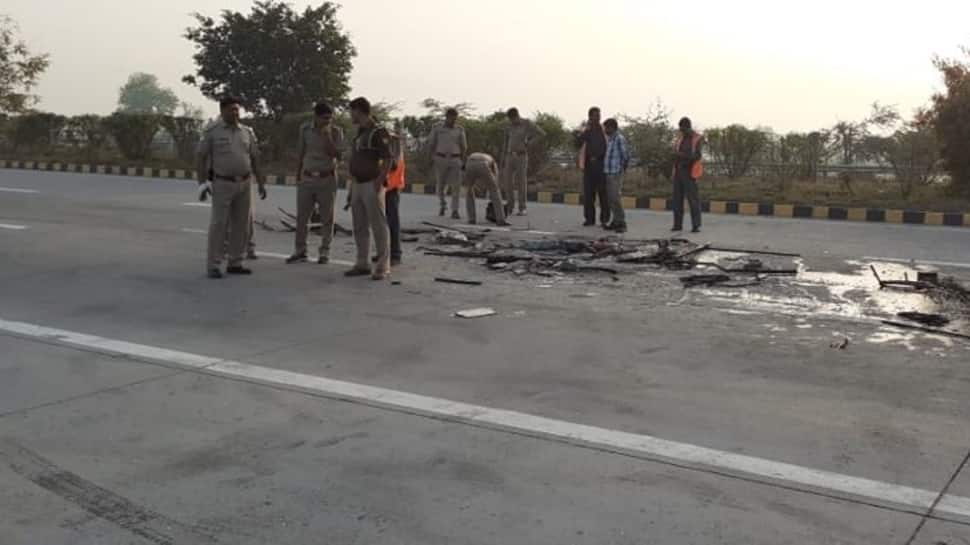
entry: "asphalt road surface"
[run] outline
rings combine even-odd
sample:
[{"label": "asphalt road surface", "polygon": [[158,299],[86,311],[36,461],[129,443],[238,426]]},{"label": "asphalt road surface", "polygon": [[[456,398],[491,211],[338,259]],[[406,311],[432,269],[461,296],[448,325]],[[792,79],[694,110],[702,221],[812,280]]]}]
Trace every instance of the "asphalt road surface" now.
[{"label": "asphalt road surface", "polygon": [[[901,310],[934,310],[925,296],[878,291],[869,266],[892,278],[932,269],[970,281],[970,229],[708,215],[696,242],[799,253],[797,278],[773,278],[751,288],[682,288],[675,273],[650,269],[617,275],[577,274],[549,278],[490,271],[472,260],[422,255],[430,237],[405,245],[405,264],[394,272],[395,283],[343,278],[355,250],[350,236],[336,237],[330,266],[283,264],[292,247],[292,233],[258,231],[255,276],[212,281],[203,277],[207,209],[196,202],[193,182],[0,170],[0,545],[210,544],[793,544],[970,545],[970,343],[953,337],[900,330],[879,323]],[[513,217],[514,230],[491,231],[488,240],[600,236],[603,231],[582,228],[579,207],[531,204],[528,218]],[[667,214],[632,210],[628,240],[667,236]],[[405,227],[439,219],[434,197],[404,195],[401,203]],[[270,186],[270,199],[258,203],[257,218],[279,227],[278,205],[293,210],[294,189]],[[493,307],[495,316],[463,321],[456,310]],[[481,287],[435,283],[435,275],[483,281]]]}]

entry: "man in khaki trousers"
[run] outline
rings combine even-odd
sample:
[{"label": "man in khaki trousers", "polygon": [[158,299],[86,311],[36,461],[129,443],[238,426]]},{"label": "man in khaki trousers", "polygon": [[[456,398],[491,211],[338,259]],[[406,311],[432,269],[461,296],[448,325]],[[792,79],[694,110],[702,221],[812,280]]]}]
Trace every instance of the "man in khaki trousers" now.
[{"label": "man in khaki trousers", "polygon": [[220,101],[221,120],[207,129],[204,133],[197,150],[197,164],[198,180],[212,196],[211,216],[208,236],[207,271],[209,278],[222,278],[221,263],[225,250],[225,243],[228,231],[229,237],[228,266],[225,273],[233,275],[251,275],[252,271],[242,266],[244,254],[249,236],[249,224],[252,213],[252,180],[256,181],[260,198],[266,199],[265,179],[260,169],[258,143],[254,132],[251,128],[240,123],[240,100],[232,97]]},{"label": "man in khaki trousers", "polygon": [[496,224],[500,226],[506,226],[510,225],[506,220],[502,197],[498,182],[499,173],[497,164],[493,157],[485,153],[472,153],[468,158],[464,167],[464,180],[466,188],[466,203],[469,224],[475,224],[477,220],[475,197],[475,186],[481,186],[485,188],[494,210]]},{"label": "man in khaki trousers", "polygon": [[285,260],[287,264],[307,262],[307,242],[309,227],[309,221],[315,207],[318,208],[321,220],[321,239],[317,264],[325,264],[329,263],[329,251],[333,238],[337,184],[336,170],[339,162],[340,150],[343,143],[343,131],[332,123],[333,111],[331,105],[321,102],[314,107],[315,119],[302,125],[300,130],[299,161],[297,172],[297,219],[294,254]]},{"label": "man in khaki trousers", "polygon": [[[349,103],[351,116],[358,129],[353,142],[350,163],[350,173],[353,178],[351,189],[351,207],[353,219],[353,228],[357,249],[355,266],[344,274],[349,277],[371,275],[372,280],[383,280],[390,275],[390,237],[385,210],[385,185],[389,169],[393,158],[390,146],[390,134],[385,128],[379,127],[371,116],[371,106],[368,100],[360,96]],[[373,233],[377,257],[371,270],[369,262],[370,240],[371,233]]]},{"label": "man in khaki trousers", "polygon": [[510,212],[517,197],[519,217],[526,215],[527,201],[528,146],[535,140],[545,136],[545,131],[530,120],[521,117],[517,108],[510,108],[507,113],[509,124],[505,131],[503,186],[505,197],[508,201],[508,208]]},{"label": "man in khaki trousers", "polygon": [[461,176],[461,170],[467,151],[467,140],[464,128],[457,125],[458,111],[454,108],[448,108],[444,124],[433,129],[429,139],[429,150],[433,164],[436,181],[436,191],[440,204],[439,216],[444,216],[447,210],[447,202],[445,198],[446,189],[450,188],[451,194],[452,219],[460,219],[458,208],[460,200]]}]

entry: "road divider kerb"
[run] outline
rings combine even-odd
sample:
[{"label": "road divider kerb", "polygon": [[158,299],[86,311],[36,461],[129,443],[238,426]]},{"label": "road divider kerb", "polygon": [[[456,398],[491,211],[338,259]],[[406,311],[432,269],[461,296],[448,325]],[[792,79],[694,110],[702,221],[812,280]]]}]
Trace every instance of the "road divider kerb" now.
[{"label": "road divider kerb", "polygon": [[[970,227],[970,212],[949,212],[809,205],[721,201],[704,201],[701,206],[705,212],[716,214],[843,221],[960,227]],[[130,176],[179,180],[196,180],[196,172],[192,170],[172,169],[95,164],[51,163],[0,159],[0,169],[36,170]],[[583,201],[581,193],[537,191],[528,193],[529,202],[575,205],[581,205]],[[672,211],[672,201],[666,197],[624,197],[624,206],[633,209],[645,209],[657,211]],[[414,183],[407,186],[403,192],[412,194],[431,195],[436,191],[433,184]],[[267,182],[274,185],[295,185],[295,176],[282,174],[267,175]],[[341,180],[340,187],[345,189],[346,181]]]}]

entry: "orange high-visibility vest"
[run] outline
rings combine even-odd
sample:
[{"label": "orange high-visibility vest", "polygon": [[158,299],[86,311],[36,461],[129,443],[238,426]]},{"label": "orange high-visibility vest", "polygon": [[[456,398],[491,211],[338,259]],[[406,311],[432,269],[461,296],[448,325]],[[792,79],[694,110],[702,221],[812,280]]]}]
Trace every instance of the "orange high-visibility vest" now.
[{"label": "orange high-visibility vest", "polygon": [[[690,175],[694,180],[698,180],[703,176],[704,170],[702,158],[696,161],[695,161],[691,167]],[[696,153],[699,144],[703,138],[702,134],[694,132],[692,136],[692,153]],[[683,133],[679,134],[674,146],[675,152],[679,152],[681,145],[683,142]],[[675,178],[679,164],[679,159],[675,161],[673,174]]]},{"label": "orange high-visibility vest", "polygon": [[406,168],[404,158],[399,158],[395,169],[391,170],[388,174],[387,179],[387,188],[391,190],[399,190],[405,188],[405,174]]},{"label": "orange high-visibility vest", "polygon": [[406,168],[404,157],[404,143],[402,140],[403,136],[398,133],[398,156],[396,162],[396,167],[388,173],[386,187],[390,190],[403,190],[406,184],[405,176]]}]

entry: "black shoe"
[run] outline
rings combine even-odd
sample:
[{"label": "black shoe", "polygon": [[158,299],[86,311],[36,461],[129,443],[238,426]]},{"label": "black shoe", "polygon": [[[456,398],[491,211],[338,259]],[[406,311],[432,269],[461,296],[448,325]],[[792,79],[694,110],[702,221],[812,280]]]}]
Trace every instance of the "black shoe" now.
[{"label": "black shoe", "polygon": [[248,251],[245,257],[246,260],[258,260],[259,258],[255,251]]},{"label": "black shoe", "polygon": [[230,275],[252,275],[253,271],[244,267],[240,266],[233,266],[227,268],[226,273]]},{"label": "black shoe", "polygon": [[451,219],[457,220],[461,220],[459,212],[455,211],[453,211],[451,217]]},{"label": "black shoe", "polygon": [[321,265],[325,265],[329,263],[329,257],[327,256],[319,256],[317,260],[317,264]]},{"label": "black shoe", "polygon": [[393,257],[391,258],[390,259],[390,266],[392,267],[396,267],[401,265],[402,263],[402,258],[400,257]]},{"label": "black shoe", "polygon": [[673,232],[679,232],[683,230],[683,228],[681,227],[674,227],[670,230]]},{"label": "black shoe", "polygon": [[504,227],[508,227],[513,225],[507,221],[502,221],[504,222],[496,222],[496,226]]},{"label": "black shoe", "polygon": [[446,215],[447,207],[445,206],[441,206],[441,207],[439,210],[439,215],[440,217],[444,217]]},{"label": "black shoe", "polygon": [[584,227],[590,227],[595,226],[595,222],[587,221],[586,220],[583,224]]},{"label": "black shoe", "polygon": [[347,277],[354,277],[367,276],[371,275],[371,271],[368,269],[363,269],[354,267],[356,268],[348,270],[343,274]]},{"label": "black shoe", "polygon": [[375,256],[371,258],[371,263],[377,263],[379,257]]},{"label": "black shoe", "polygon": [[602,229],[609,231],[610,231],[614,230],[614,226],[612,224],[608,224],[604,223],[602,224],[601,225]]},{"label": "black shoe", "polygon": [[617,233],[626,233],[627,231],[627,226],[624,224],[619,224],[615,225],[611,225],[611,230]]},{"label": "black shoe", "polygon": [[700,227],[694,227],[691,232],[694,233],[700,233],[701,231]]},{"label": "black shoe", "polygon": [[216,268],[217,269],[212,269],[208,271],[207,276],[208,278],[213,279],[221,279],[223,278],[223,274],[220,269]]},{"label": "black shoe", "polygon": [[307,255],[304,253],[296,254],[292,255],[285,260],[285,263],[288,264],[303,263],[308,261]]}]

